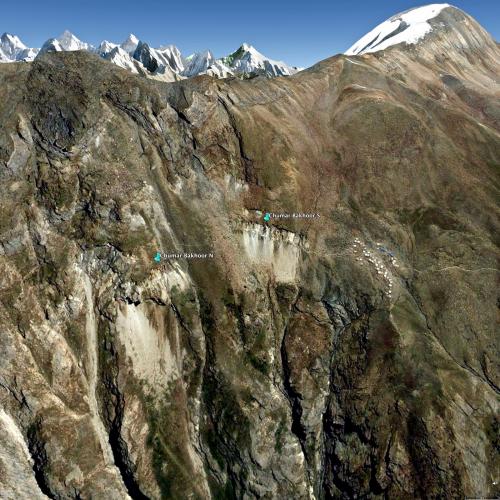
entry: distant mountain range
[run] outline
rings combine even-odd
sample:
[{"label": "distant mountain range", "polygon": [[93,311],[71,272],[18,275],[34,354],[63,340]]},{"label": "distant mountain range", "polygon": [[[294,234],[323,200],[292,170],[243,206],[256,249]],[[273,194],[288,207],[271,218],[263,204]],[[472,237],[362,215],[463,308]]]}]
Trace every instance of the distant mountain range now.
[{"label": "distant mountain range", "polygon": [[[40,49],[27,47],[17,36],[5,32],[0,39],[0,62],[32,61],[46,52],[75,51],[82,50],[94,53],[118,66],[138,74],[165,81],[173,81],[198,75],[206,74],[221,78],[236,76],[245,77],[260,75],[268,77],[289,76],[303,69],[270,59],[245,42],[234,52],[224,57],[215,58],[211,51],[207,50],[184,57],[176,46],[168,45],[155,48],[131,34],[120,44],[114,43],[104,40],[96,47],[79,39],[69,31],[64,31],[59,37],[48,39]],[[402,44],[411,45],[416,44],[439,26],[437,20],[443,10],[450,8],[450,4],[442,3],[414,8],[389,18],[362,37],[346,51],[344,55],[361,55],[384,50],[392,46]]]},{"label": "distant mountain range", "polygon": [[144,41],[131,34],[120,45],[104,40],[96,47],[82,41],[69,31],[64,31],[59,37],[48,39],[40,49],[27,47],[17,36],[5,32],[0,38],[0,62],[32,61],[37,57],[47,52],[74,51],[83,50],[95,53],[101,57],[123,68],[135,73],[144,73],[148,76],[163,80],[170,81],[202,74],[207,74],[219,77],[261,75],[270,77],[281,76],[287,76],[296,73],[300,68],[290,66],[283,62],[273,60],[262,54],[249,44],[244,43],[234,52],[217,60],[209,50],[197,53],[184,57],[176,46],[170,45],[154,48]]}]

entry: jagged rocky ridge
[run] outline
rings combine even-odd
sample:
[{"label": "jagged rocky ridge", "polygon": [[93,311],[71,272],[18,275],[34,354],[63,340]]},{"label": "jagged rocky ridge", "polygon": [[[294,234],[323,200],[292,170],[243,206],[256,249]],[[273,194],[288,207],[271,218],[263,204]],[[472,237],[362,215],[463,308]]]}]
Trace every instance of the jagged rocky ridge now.
[{"label": "jagged rocky ridge", "polygon": [[258,75],[263,75],[268,77],[287,76],[296,73],[300,68],[291,67],[284,63],[267,58],[250,45],[245,43],[238,50],[226,57],[219,59],[215,59],[210,51],[196,53],[184,58],[177,47],[172,45],[153,48],[145,42],[138,39],[132,34],[121,44],[117,44],[104,40],[97,48],[80,40],[68,30],[58,37],[47,40],[40,49],[27,48],[17,36],[4,33],[0,40],[0,62],[32,61],[35,57],[50,52],[73,51],[83,50],[96,54],[129,71],[165,81],[173,81],[202,74],[206,74],[222,78],[233,76],[248,77]]},{"label": "jagged rocky ridge", "polygon": [[[29,64],[0,65],[0,493],[1,498],[449,498],[498,496],[498,275],[500,111],[498,101],[499,48],[477,23],[457,9],[445,9],[446,23],[415,45],[395,45],[385,52],[334,57],[288,79],[217,80],[206,77],[167,84],[127,73],[85,52],[46,53]],[[155,263],[152,256],[158,251],[214,251],[215,259]],[[318,220],[278,219],[263,223],[262,212],[320,212]]]}]

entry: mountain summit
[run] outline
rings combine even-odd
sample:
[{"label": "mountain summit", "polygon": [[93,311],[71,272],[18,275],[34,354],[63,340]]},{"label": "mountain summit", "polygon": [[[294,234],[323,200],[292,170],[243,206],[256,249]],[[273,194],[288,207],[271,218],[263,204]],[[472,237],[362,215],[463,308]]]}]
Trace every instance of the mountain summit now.
[{"label": "mountain summit", "polygon": [[377,26],[354,44],[351,48],[346,51],[346,55],[355,55],[379,51],[400,43],[415,44],[428,33],[432,30],[429,20],[438,16],[441,11],[450,6],[447,4],[433,4],[409,10],[393,16]]},{"label": "mountain summit", "polygon": [[8,58],[12,59],[16,59],[19,54],[27,48],[21,41],[17,36],[5,33],[0,37],[0,49],[4,55]]},{"label": "mountain summit", "polygon": [[129,35],[125,41],[121,43],[121,48],[127,52],[130,53],[134,52],[137,47],[139,43],[139,39],[133,34],[129,34]]},{"label": "mountain summit", "polygon": [[90,44],[83,42],[74,35],[74,34],[67,30],[65,30],[60,36],[55,39],[59,42],[61,48],[65,51],[90,50],[93,48]]},{"label": "mountain summit", "polygon": [[28,61],[33,60],[37,53],[37,49],[33,49],[29,48],[16,36],[5,32],[0,38],[0,62],[22,61],[23,60]]},{"label": "mountain summit", "polygon": [[461,10],[446,3],[441,4],[432,4],[408,10],[402,13],[393,16],[376,27],[356,42],[346,51],[345,55],[359,55],[381,51],[398,45],[411,46],[417,46],[425,41],[439,41],[441,48],[454,49],[473,49],[492,44],[492,40],[488,33],[472,18]]},{"label": "mountain summit", "polygon": [[233,69],[234,73],[251,73],[264,74],[267,76],[287,76],[292,74],[297,71],[283,62],[270,59],[265,56],[258,51],[251,45],[243,43],[236,51],[220,60],[220,62]]},{"label": "mountain summit", "polygon": [[228,77],[234,74],[231,68],[230,68],[214,57],[211,51],[208,50],[203,52],[193,54],[187,57],[185,61],[186,67],[183,73],[184,76],[189,77],[201,74],[207,74],[219,77]]}]

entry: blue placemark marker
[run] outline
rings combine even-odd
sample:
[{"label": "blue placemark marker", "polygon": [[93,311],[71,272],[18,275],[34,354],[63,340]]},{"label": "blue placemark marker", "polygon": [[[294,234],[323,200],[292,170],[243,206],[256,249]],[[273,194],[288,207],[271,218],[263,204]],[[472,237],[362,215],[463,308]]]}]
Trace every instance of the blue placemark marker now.
[{"label": "blue placemark marker", "polygon": [[270,213],[266,213],[264,217],[264,221],[268,222],[270,219]]},{"label": "blue placemark marker", "polygon": [[154,259],[156,262],[160,262],[161,260],[161,256],[160,252],[156,252],[155,257],[154,255]]}]

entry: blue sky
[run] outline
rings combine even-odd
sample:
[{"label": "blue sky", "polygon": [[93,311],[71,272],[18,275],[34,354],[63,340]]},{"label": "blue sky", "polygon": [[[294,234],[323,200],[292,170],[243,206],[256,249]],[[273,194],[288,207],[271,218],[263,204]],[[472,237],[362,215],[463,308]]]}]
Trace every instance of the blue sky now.
[{"label": "blue sky", "polygon": [[[195,51],[209,49],[218,57],[235,50],[242,42],[248,42],[269,57],[283,60],[292,65],[308,66],[322,59],[343,51],[378,23],[398,12],[431,2],[413,0],[311,0],[298,4],[290,0],[215,0],[211,1],[163,0],[72,0],[24,0],[19,3],[10,1],[1,7],[0,33],[5,31],[16,34],[28,45],[38,47],[47,39],[68,29],[85,41],[96,44],[105,38],[120,43],[130,32],[154,46],[173,43],[186,55]],[[456,0],[453,4],[475,17],[498,41],[500,37],[500,0]]]}]

